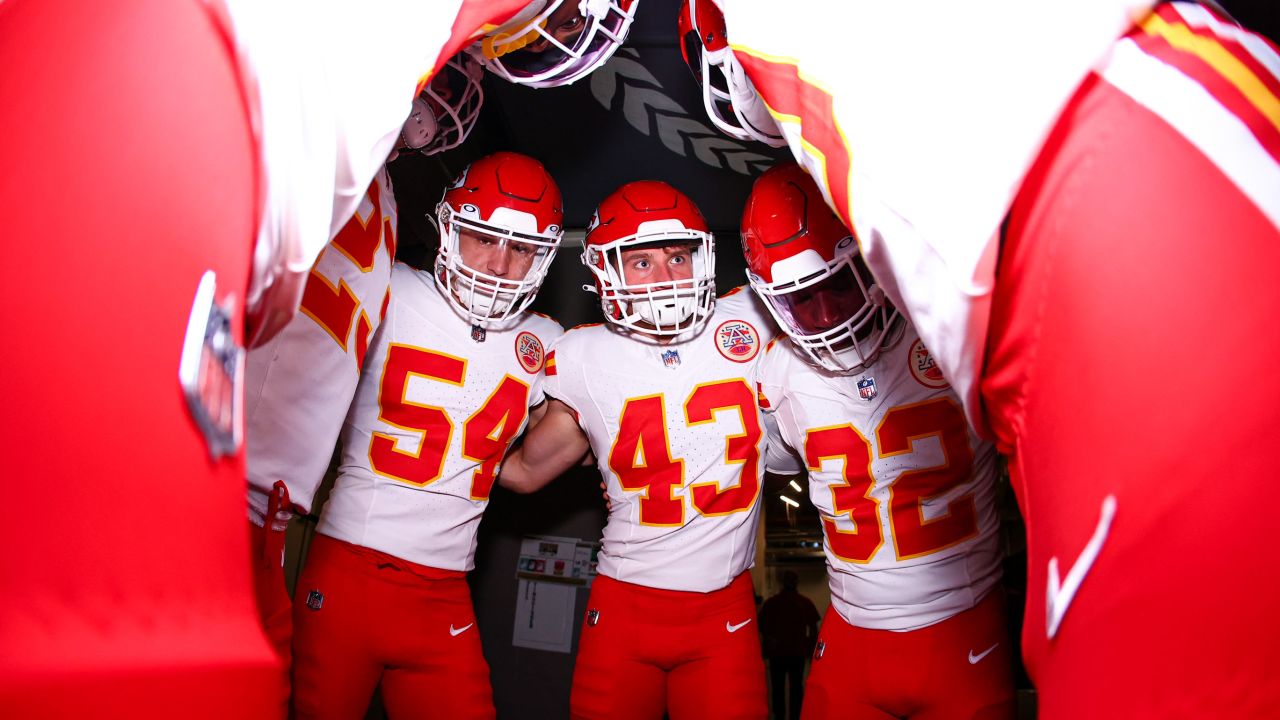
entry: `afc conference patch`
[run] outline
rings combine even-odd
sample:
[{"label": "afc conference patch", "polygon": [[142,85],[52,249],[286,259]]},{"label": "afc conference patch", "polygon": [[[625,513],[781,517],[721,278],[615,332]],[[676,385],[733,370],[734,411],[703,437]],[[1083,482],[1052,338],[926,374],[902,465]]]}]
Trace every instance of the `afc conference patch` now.
[{"label": "afc conference patch", "polygon": [[537,336],[524,330],[516,336],[515,343],[515,352],[517,360],[525,371],[534,375],[542,369],[545,355],[543,345]]},{"label": "afc conference patch", "polygon": [[873,377],[867,377],[857,381],[857,387],[859,392],[859,396],[863,399],[869,401],[875,398],[877,394],[876,385],[875,381]]},{"label": "afc conference patch", "polygon": [[717,349],[723,357],[732,361],[742,363],[748,362],[755,358],[760,348],[760,337],[755,328],[745,321],[737,320],[730,320],[721,324],[716,330],[713,336]]},{"label": "afc conference patch", "polygon": [[926,387],[937,389],[947,388],[949,384],[929,352],[920,339],[916,339],[908,354],[909,367],[912,377]]}]

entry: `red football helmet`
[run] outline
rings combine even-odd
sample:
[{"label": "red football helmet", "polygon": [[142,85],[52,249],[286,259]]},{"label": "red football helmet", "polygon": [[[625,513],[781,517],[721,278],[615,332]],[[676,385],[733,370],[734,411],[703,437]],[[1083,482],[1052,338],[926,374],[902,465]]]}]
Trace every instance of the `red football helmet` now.
[{"label": "red football helmet", "polygon": [[476,43],[470,50],[491,71],[509,81],[534,87],[566,86],[588,74],[608,60],[625,39],[630,28],[638,0],[534,0],[526,8]]},{"label": "red football helmet", "polygon": [[788,163],[769,169],[756,180],[744,209],[741,230],[749,282],[769,308],[779,325],[813,364],[835,373],[848,374],[860,372],[874,363],[880,352],[892,346],[901,337],[903,328],[898,311],[888,301],[861,258],[855,238],[825,202],[815,182],[798,164]]},{"label": "red football helmet", "polygon": [[787,141],[729,46],[723,14],[711,0],[683,0],[678,20],[681,52],[703,91],[703,102],[712,123],[723,132],[739,140],[756,140],[774,147],[783,147]]},{"label": "red football helmet", "polygon": [[[467,320],[481,326],[506,319],[524,310],[533,300],[551,264],[563,234],[563,207],[559,188],[538,160],[513,152],[498,152],[472,162],[446,191],[436,210],[441,243],[434,274],[438,286]],[[528,269],[521,278],[501,277],[467,265],[463,244],[489,251],[508,252],[529,261]]]},{"label": "red football helmet", "polygon": [[483,101],[483,90],[480,83],[483,70],[478,61],[465,53],[460,53],[450,59],[413,101],[412,110],[401,131],[401,146],[429,155],[452,149],[464,141],[476,123]]},{"label": "red football helmet", "polygon": [[[587,228],[582,260],[595,277],[596,285],[584,287],[599,294],[605,317],[611,322],[651,336],[676,335],[701,326],[710,315],[715,303],[715,275],[714,240],[701,213],[687,196],[664,182],[638,181],[621,186],[601,202]],[[657,282],[628,282],[624,255],[633,250],[676,245],[692,246],[689,260],[691,275],[688,279],[667,279]]]}]

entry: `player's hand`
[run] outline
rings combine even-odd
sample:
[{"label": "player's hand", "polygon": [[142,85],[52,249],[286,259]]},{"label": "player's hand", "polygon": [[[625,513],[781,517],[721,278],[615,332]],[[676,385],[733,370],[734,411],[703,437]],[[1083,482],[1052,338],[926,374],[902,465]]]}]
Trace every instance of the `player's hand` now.
[{"label": "player's hand", "polygon": [[608,492],[607,483],[602,480],[600,486],[606,505],[607,511],[611,512],[612,508],[611,500]]}]

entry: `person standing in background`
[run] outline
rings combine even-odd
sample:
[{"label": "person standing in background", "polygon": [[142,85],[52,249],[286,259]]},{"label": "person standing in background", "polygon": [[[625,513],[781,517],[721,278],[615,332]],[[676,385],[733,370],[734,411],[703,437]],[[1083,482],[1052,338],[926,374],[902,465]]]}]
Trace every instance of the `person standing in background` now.
[{"label": "person standing in background", "polygon": [[[760,628],[763,640],[763,651],[768,664],[773,715],[776,720],[798,720],[802,706],[805,664],[816,645],[820,616],[813,602],[798,591],[799,576],[795,571],[787,570],[781,575],[782,589],[763,603],[759,616]],[[788,688],[790,693],[790,702],[786,703]]]}]

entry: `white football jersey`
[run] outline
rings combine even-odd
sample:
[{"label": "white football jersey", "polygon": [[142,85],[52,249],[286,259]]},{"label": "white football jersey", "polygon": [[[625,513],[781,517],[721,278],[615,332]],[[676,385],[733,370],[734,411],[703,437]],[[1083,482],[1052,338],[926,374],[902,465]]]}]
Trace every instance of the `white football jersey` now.
[{"label": "white football jersey", "polygon": [[724,9],[728,41],[783,131],[798,161],[814,176],[830,204],[857,234],[866,260],[893,302],[908,314],[965,403],[972,420],[980,422],[977,378],[982,366],[1001,221],[1060,111],[1090,70],[1104,59],[1113,43],[1153,4],[1153,0],[1082,0],[1073,3],[1015,0],[969,3],[930,3],[926,9],[913,3],[812,0],[802,3],[803,10],[784,10],[769,0],[716,0]]},{"label": "white football jersey", "polygon": [[389,176],[385,167],[375,177],[356,212],[325,249],[310,271],[299,313],[267,344],[249,351],[245,362],[247,466],[251,517],[260,523],[266,511],[267,497],[276,480],[285,480],[292,502],[307,513],[329,463],[359,379],[367,348],[381,321],[387,299],[396,240],[397,208]]},{"label": "white football jersey", "polygon": [[958,399],[910,325],[902,338],[863,374],[842,377],[812,367],[785,338],[769,346],[761,365],[761,404],[775,416],[782,436],[808,466],[810,498],[820,514],[824,532],[832,604],[844,620],[858,627],[903,631],[937,623],[974,606],[1000,580],[1002,568],[994,496],[996,454],[992,445],[979,439],[967,423]]},{"label": "white football jersey", "polygon": [[433,568],[466,571],[473,567],[476,533],[502,458],[513,439],[526,427],[529,408],[543,401],[545,349],[564,333],[558,322],[528,311],[483,331],[465,322],[436,286],[430,274],[397,262],[392,271],[391,300],[380,331],[376,335],[342,434],[342,460],[335,486],[323,510],[318,532]]},{"label": "white football jersey", "polygon": [[569,331],[553,348],[547,368],[547,393],[572,407],[596,457],[597,465],[607,484],[611,507],[599,560],[598,572],[618,580],[660,589],[707,592],[723,588],[754,563],[765,440],[754,388],[756,366],[775,328],[753,294],[739,289],[718,299],[713,314],[698,334],[663,345],[610,324],[582,326]]}]

